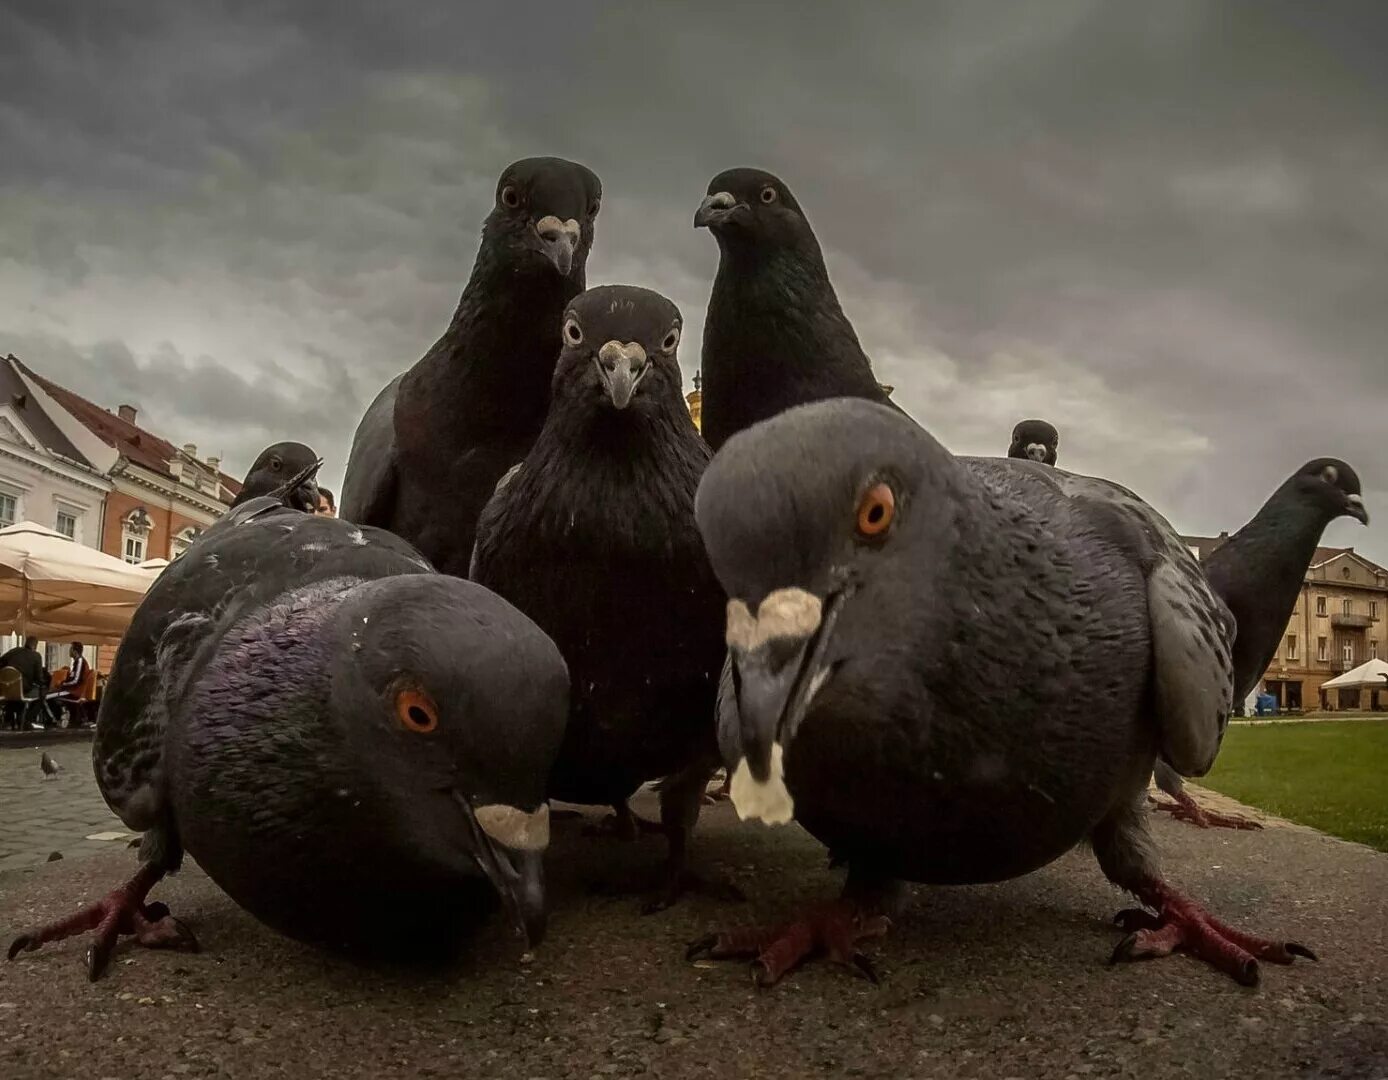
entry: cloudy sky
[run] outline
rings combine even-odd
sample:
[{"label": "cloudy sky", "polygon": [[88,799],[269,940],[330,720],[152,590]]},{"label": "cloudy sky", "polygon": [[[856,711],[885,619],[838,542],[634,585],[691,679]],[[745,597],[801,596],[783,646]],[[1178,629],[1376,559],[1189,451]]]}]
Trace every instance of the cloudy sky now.
[{"label": "cloudy sky", "polygon": [[784,177],[812,218],[842,300],[882,378],[916,417],[957,452],[1001,452],[1016,419],[1042,415],[1061,427],[1063,465],[1128,483],[1188,532],[1238,527],[1285,475],[1313,455],[1343,456],[1362,472],[1375,528],[1340,522],[1327,535],[1388,563],[1388,65],[1382,62],[1388,4],[1067,0],[863,5],[812,19],[800,3],[602,4],[459,4],[450,0],[364,5],[137,0],[88,5],[0,0],[0,348],[107,406],[133,401],[150,427],[243,469],[266,442],[301,437],[329,458],[324,478],[336,487],[358,415],[383,383],[418,358],[445,327],[470,267],[500,169],[517,157],[552,153],[585,162],[606,189],[588,281],[641,283],[669,294],[685,312],[684,371],[693,376],[717,247],[690,219],[710,177],[730,165],[760,165]]}]

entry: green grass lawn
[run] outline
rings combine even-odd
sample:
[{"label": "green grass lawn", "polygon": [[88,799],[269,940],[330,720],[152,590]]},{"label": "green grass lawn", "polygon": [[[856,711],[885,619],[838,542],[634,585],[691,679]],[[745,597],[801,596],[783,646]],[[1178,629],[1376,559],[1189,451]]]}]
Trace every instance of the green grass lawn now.
[{"label": "green grass lawn", "polygon": [[1388,719],[1251,726],[1234,723],[1227,732],[1216,765],[1207,777],[1194,781],[1245,803],[1326,832],[1388,852]]}]

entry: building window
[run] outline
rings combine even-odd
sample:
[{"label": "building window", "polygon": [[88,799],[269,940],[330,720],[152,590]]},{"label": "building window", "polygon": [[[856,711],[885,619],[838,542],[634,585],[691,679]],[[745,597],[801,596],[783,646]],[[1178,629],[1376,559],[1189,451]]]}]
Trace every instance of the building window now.
[{"label": "building window", "polygon": [[1378,619],[1378,603],[1375,601],[1369,601],[1369,615],[1371,619]]},{"label": "building window", "polygon": [[1317,638],[1317,661],[1324,662],[1328,661],[1327,638],[1323,636]]},{"label": "building window", "polygon": [[1378,643],[1376,639],[1370,639],[1368,645],[1370,659],[1378,659]]},{"label": "building window", "polygon": [[1341,651],[1341,660],[1346,668],[1352,667],[1354,663],[1354,649],[1352,641],[1346,641],[1342,642]]},{"label": "building window", "polygon": [[59,510],[56,515],[56,531],[71,539],[76,539],[77,517],[68,511]]},{"label": "building window", "polygon": [[189,549],[202,531],[195,526],[189,526],[180,531],[172,540],[170,546],[170,559],[177,559]]},{"label": "building window", "polygon": [[1286,638],[1285,656],[1288,661],[1295,661],[1298,659],[1297,638],[1296,634],[1289,634]]},{"label": "building window", "polygon": [[1342,605],[1343,614],[1347,616],[1352,615],[1352,601],[1349,599],[1344,599]]},{"label": "building window", "polygon": [[145,542],[144,538],[125,533],[124,538],[123,557],[126,562],[132,564],[139,564],[145,560]]},{"label": "building window", "polygon": [[0,527],[7,527],[16,523],[17,509],[17,500],[13,495],[6,493],[0,493]]},{"label": "building window", "polygon": [[133,509],[122,517],[122,557],[127,563],[136,564],[145,561],[147,541],[153,523],[144,507],[140,506]]},{"label": "building window", "polygon": [[1316,615],[1319,617],[1325,617],[1327,613],[1327,608],[1326,597],[1319,595],[1316,599]]}]

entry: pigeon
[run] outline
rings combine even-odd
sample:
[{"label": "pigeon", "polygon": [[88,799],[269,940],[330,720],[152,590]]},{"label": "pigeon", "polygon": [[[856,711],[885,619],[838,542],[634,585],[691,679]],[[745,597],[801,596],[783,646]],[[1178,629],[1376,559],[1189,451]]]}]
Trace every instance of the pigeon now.
[{"label": "pigeon", "polygon": [[349,521],[388,529],[415,545],[440,572],[466,577],[478,516],[504,473],[527,455],[544,421],[558,348],[561,317],[568,303],[584,289],[586,266],[602,191],[597,175],[581,165],[555,158],[532,158],[513,163],[501,175],[473,270],[448,330],[418,363],[387,385],[369,407],[355,434],[338,512]]},{"label": "pigeon", "polygon": [[[1242,703],[1257,686],[1275,656],[1325,528],[1338,517],[1351,516],[1366,526],[1370,519],[1364,505],[1360,480],[1352,466],[1333,457],[1310,460],[1283,482],[1251,520],[1211,554],[1202,566],[1212,589],[1233,613],[1238,629],[1232,652],[1235,673],[1234,700]],[[1258,829],[1261,825],[1241,815],[1215,813],[1202,809],[1186,791],[1178,771],[1159,758],[1154,771],[1157,787],[1177,800],[1173,803],[1158,802],[1158,808],[1199,827]]]},{"label": "pigeon", "polygon": [[661,830],[668,838],[669,862],[662,891],[646,910],[665,908],[688,888],[705,886],[685,865],[686,848],[708,781],[719,764],[714,719],[718,672],[724,660],[722,591],[708,563],[693,517],[694,494],[710,455],[684,404],[677,353],[683,322],[678,307],[658,293],[630,286],[605,286],[582,293],[566,308],[548,418],[528,457],[507,476],[480,516],[470,577],[516,604],[555,640],[568,665],[573,685],[568,728],[547,790],[553,799],[615,808],[609,828],[630,837],[636,825],[626,801],[645,782],[660,779]]},{"label": "pigeon", "polygon": [[1028,459],[1052,466],[1056,466],[1059,434],[1054,426],[1043,420],[1032,419],[1019,422],[1013,430],[1007,456],[1011,458]]},{"label": "pigeon", "polygon": [[477,584],[436,573],[414,549],[391,534],[288,508],[288,490],[243,504],[214,525],[156,580],[135,614],[102,699],[93,756],[97,782],[109,806],[130,829],[143,832],[139,869],[129,882],[66,918],[23,934],[10,945],[8,958],[83,931],[95,931],[87,962],[90,979],[101,975],[122,932],[146,947],[197,949],[194,935],[147,893],[188,854],[231,898],[270,927],[293,938],[370,957],[431,955],[459,944],[500,898],[531,946],[544,935],[545,907],[541,856],[549,838],[544,786],[564,732],[568,671],[554,643],[513,606]]},{"label": "pigeon", "polygon": [[[259,455],[246,475],[241,490],[231,504],[233,509],[255,498],[269,496],[284,483],[285,479],[319,462],[318,455],[306,445],[296,442],[281,442],[269,446]],[[290,494],[289,503],[293,508],[312,513],[317,509],[318,491],[315,479],[311,477]]]},{"label": "pigeon", "polygon": [[1247,984],[1257,981],[1260,960],[1288,963],[1311,952],[1299,944],[1260,940],[1221,923],[1158,874],[1143,797],[1158,752],[1189,776],[1203,774],[1214,760],[1232,706],[1234,621],[1171,526],[1129,490],[1107,482],[1012,458],[956,458],[918,425],[876,403],[840,399],[796,408],[734,437],[709,465],[696,496],[696,519],[715,571],[729,597],[726,634],[737,677],[719,707],[719,739],[733,772],[732,797],[740,816],[778,824],[796,820],[849,869],[843,897],[779,928],[715,933],[691,945],[689,955],[755,956],[757,981],[769,985],[818,948],[860,974],[874,974],[858,942],[885,933],[905,881],[948,884],[996,882],[1027,874],[1088,840],[1106,876],[1151,909],[1125,912],[1115,961],[1159,956],[1181,947]]},{"label": "pigeon", "polygon": [[63,767],[54,760],[47,751],[41,753],[40,765],[41,769],[44,774],[46,779],[53,779],[61,771],[63,771]]},{"label": "pigeon", "polygon": [[703,330],[701,432],[715,452],[735,433],[793,406],[827,398],[852,396],[895,406],[877,380],[831,284],[816,236],[793,194],[781,179],[760,169],[737,168],[714,177],[695,216],[693,225],[711,230],[721,253]]}]

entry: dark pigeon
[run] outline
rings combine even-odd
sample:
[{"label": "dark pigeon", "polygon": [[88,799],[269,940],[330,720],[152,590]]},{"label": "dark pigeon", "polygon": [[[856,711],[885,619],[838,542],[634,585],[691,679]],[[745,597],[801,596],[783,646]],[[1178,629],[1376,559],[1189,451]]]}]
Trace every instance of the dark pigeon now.
[{"label": "dark pigeon", "polygon": [[41,753],[40,765],[41,770],[44,774],[46,779],[54,778],[61,771],[63,771],[63,767],[55,761],[47,751]]},{"label": "dark pigeon", "polygon": [[817,947],[865,974],[871,970],[855,943],[885,931],[885,906],[900,880],[947,884],[999,882],[1036,870],[1088,839],[1106,875],[1153,910],[1123,916],[1133,933],[1117,947],[1115,960],[1158,955],[1183,947],[1249,984],[1257,979],[1259,960],[1289,962],[1305,948],[1257,939],[1221,924],[1159,876],[1143,796],[1158,751],[1186,775],[1203,775],[1215,758],[1232,704],[1232,620],[1174,529],[1133,494],[1110,483],[1008,458],[956,458],[920,428],[882,406],[846,399],[798,408],[735,437],[712,462],[697,493],[696,516],[715,570],[729,596],[727,638],[737,672],[731,701],[720,702],[720,741],[734,770],[733,800],[741,816],[802,823],[849,870],[844,899],[776,931],[737,931],[696,942],[690,952],[757,956],[759,980],[770,983]]},{"label": "dark pigeon", "polygon": [[[1253,518],[1210,555],[1203,565],[1210,586],[1235,616],[1238,629],[1233,648],[1236,703],[1243,703],[1259,684],[1278,649],[1325,528],[1336,518],[1349,515],[1367,526],[1369,518],[1363,502],[1361,482],[1353,467],[1337,458],[1319,458],[1306,463],[1282,483]],[[1174,804],[1158,803],[1159,808],[1200,827],[1260,828],[1260,824],[1240,815],[1214,813],[1201,808],[1185,790],[1179,773],[1160,758],[1154,767],[1157,786],[1176,800]]]},{"label": "dark pigeon", "polygon": [[[242,488],[230,506],[235,508],[255,498],[268,496],[283,485],[286,479],[321,461],[310,447],[298,442],[281,442],[266,448],[257,458],[244,479]],[[289,494],[288,503],[292,508],[312,513],[318,505],[318,491],[315,479],[311,476]]]},{"label": "dark pigeon", "polygon": [[739,167],[714,177],[694,219],[695,227],[708,227],[720,247],[720,260],[707,311],[703,335],[701,431],[715,452],[732,435],[795,405],[840,396],[858,397],[894,406],[878,382],[831,284],[817,239],[798,202],[782,180],[762,170]]},{"label": "dark pigeon", "polygon": [[1052,466],[1056,466],[1059,435],[1055,427],[1043,420],[1032,419],[1022,421],[1014,428],[1007,454],[1009,458],[1026,459],[1040,462]]},{"label": "dark pigeon", "polygon": [[466,576],[478,516],[503,474],[525,457],[544,423],[558,347],[561,317],[568,303],[584,289],[586,262],[592,243],[602,190],[598,178],[584,166],[556,158],[534,158],[515,162],[501,175],[473,270],[448,330],[418,363],[390,383],[369,407],[355,434],[338,513],[347,520],[388,529],[417,546],[442,573]]},{"label": "dark pigeon", "polygon": [[723,638],[724,597],[706,558],[693,516],[694,493],[710,455],[684,405],[677,352],[683,323],[677,306],[655,292],[627,286],[604,286],[578,296],[566,312],[549,416],[529,455],[499,488],[480,519],[471,576],[516,604],[555,640],[568,663],[573,685],[569,725],[548,789],[553,799],[616,808],[619,832],[635,828],[626,802],[642,783],[661,778],[661,826],[668,837],[670,860],[664,892],[651,909],[665,906],[696,879],[686,870],[685,852],[707,782],[719,764],[713,720],[718,672],[726,654]]},{"label": "dark pigeon", "polygon": [[138,872],[130,882],[68,918],[24,934],[10,946],[9,956],[85,930],[96,931],[87,962],[93,980],[105,967],[120,932],[147,946],[197,948],[191,933],[146,894],[189,853],[231,897],[271,927],[298,939],[375,954],[435,953],[459,941],[501,895],[530,941],[540,939],[545,919],[540,855],[549,835],[544,785],[561,738],[567,710],[567,672],[554,644],[514,607],[478,585],[435,573],[416,551],[391,534],[287,508],[284,491],[232,510],[159,577],[138,609],[115,662],[101,706],[93,756],[98,785],[111,808],[130,829],[144,832]]}]

